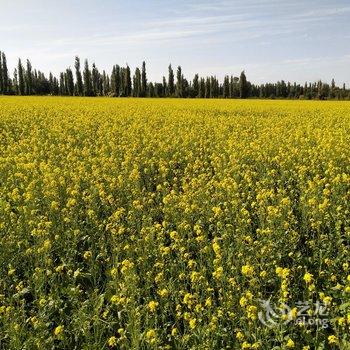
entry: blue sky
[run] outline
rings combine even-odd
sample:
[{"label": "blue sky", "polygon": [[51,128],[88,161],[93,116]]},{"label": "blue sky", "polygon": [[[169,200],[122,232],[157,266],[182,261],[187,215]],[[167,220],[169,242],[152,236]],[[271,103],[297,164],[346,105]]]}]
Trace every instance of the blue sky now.
[{"label": "blue sky", "polygon": [[214,1],[174,0],[59,0],[0,0],[0,49],[6,52],[11,72],[18,57],[29,58],[33,65],[46,73],[50,71],[57,73],[69,66],[74,66],[74,55],[79,54],[81,58],[88,58],[90,63],[95,62],[99,68],[109,70],[113,64],[129,64],[132,69],[146,60],[149,80],[160,80],[170,62],[175,66],[181,65],[186,76],[191,77],[197,72],[202,75],[214,74],[221,78],[226,73],[237,75],[245,68],[249,80],[255,82],[276,81],[281,79],[302,82],[306,80],[314,81],[320,79],[329,81],[334,77],[337,83],[350,83],[350,0],[220,0]]}]

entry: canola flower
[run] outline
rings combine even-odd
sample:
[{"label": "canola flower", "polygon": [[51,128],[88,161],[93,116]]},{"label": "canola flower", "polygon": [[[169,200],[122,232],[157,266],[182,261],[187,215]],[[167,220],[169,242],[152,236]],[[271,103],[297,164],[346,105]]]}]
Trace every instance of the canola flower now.
[{"label": "canola flower", "polygon": [[58,326],[54,329],[54,335],[57,337],[63,336],[62,335],[64,331],[64,326],[60,325]]},{"label": "canola flower", "polygon": [[115,347],[117,344],[117,338],[114,336],[113,336],[109,338],[108,341],[108,346],[111,347]]},{"label": "canola flower", "polygon": [[313,275],[311,273],[307,272],[306,272],[303,277],[304,281],[308,284],[310,284],[313,280]]},{"label": "canola flower", "polygon": [[243,275],[248,276],[252,276],[254,274],[254,270],[253,266],[249,265],[244,265],[243,267],[242,265],[241,271]]},{"label": "canola flower", "polygon": [[[349,102],[146,99],[100,99],[37,97],[0,97],[0,342],[3,349],[183,349],[283,349],[350,348],[350,270],[348,253],[350,236],[350,129]],[[326,309],[331,328],[298,325],[298,302],[312,302],[318,299]],[[270,300],[276,314],[280,305],[287,304],[290,308],[276,327],[268,327],[260,321],[261,300]],[[314,317],[316,310],[308,310],[307,317]]]},{"label": "canola flower", "polygon": [[338,340],[336,336],[334,335],[330,335],[328,338],[328,343],[332,345],[333,344],[337,344],[338,342]]},{"label": "canola flower", "polygon": [[151,312],[155,312],[159,304],[159,303],[155,301],[151,301],[148,303],[148,307],[150,311]]},{"label": "canola flower", "polygon": [[287,348],[294,348],[295,347],[295,343],[292,339],[288,339],[287,344],[286,343]]}]

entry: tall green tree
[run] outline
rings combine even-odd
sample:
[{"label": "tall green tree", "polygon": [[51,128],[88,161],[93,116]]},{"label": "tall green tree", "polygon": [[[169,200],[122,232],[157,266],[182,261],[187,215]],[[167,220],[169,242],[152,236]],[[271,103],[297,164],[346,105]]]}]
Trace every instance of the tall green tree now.
[{"label": "tall green tree", "polygon": [[126,68],[122,67],[120,69],[120,97],[125,97],[126,95],[126,78],[125,69]]},{"label": "tall green tree", "polygon": [[219,94],[219,84],[217,79],[216,76],[211,76],[210,79],[210,98],[218,98]]},{"label": "tall green tree", "polygon": [[136,97],[140,97],[141,95],[141,72],[139,68],[137,67],[135,70],[135,72],[133,82],[133,96]]},{"label": "tall green tree", "polygon": [[224,79],[223,88],[223,97],[225,98],[229,98],[230,96],[230,83],[229,76],[226,75]]},{"label": "tall green tree", "polygon": [[163,84],[162,82],[163,89],[162,94],[165,98],[167,95],[168,88],[167,86],[167,82],[165,76],[163,76]]},{"label": "tall green tree", "polygon": [[74,94],[74,82],[73,73],[71,69],[69,67],[66,71],[65,76],[65,81],[67,92],[68,95],[73,96]]},{"label": "tall green tree", "polygon": [[24,95],[25,93],[25,83],[24,68],[21,62],[21,59],[19,59],[18,64],[18,83],[19,93],[20,95]]},{"label": "tall green tree", "polygon": [[154,93],[155,97],[163,97],[163,84],[161,83],[155,83],[154,86]]},{"label": "tall green tree", "polygon": [[77,55],[75,58],[76,84],[76,94],[79,96],[83,96],[84,93],[83,88],[83,84],[81,70],[80,63],[80,59]]},{"label": "tall green tree", "polygon": [[122,87],[121,80],[121,69],[119,65],[116,65],[115,68],[115,80],[116,88],[115,86],[116,91],[116,95],[119,96],[120,96],[121,92],[121,85]]},{"label": "tall green tree", "polygon": [[111,78],[111,83],[110,81],[111,89],[112,96],[117,97],[119,94],[119,90],[117,95],[116,82],[116,66],[114,65],[112,69]]},{"label": "tall green tree", "polygon": [[211,92],[211,81],[209,77],[206,77],[205,84],[205,92],[204,97],[206,98],[210,98],[212,93]]},{"label": "tall green tree", "polygon": [[130,67],[127,65],[124,72],[125,72],[125,96],[130,97],[132,93],[132,89],[131,74]]},{"label": "tall green tree", "polygon": [[53,93],[54,95],[58,95],[59,93],[59,82],[57,78],[55,76],[53,79]]},{"label": "tall green tree", "polygon": [[174,73],[171,64],[170,64],[168,68],[168,96],[173,96],[175,92],[174,75]]},{"label": "tall green tree", "polygon": [[182,97],[185,98],[189,97],[190,95],[190,85],[186,78],[185,78],[183,74],[182,75],[181,81],[182,83]]},{"label": "tall green tree", "polygon": [[84,95],[87,96],[91,96],[93,95],[92,86],[91,72],[89,68],[88,60],[85,60],[83,76],[84,82]]},{"label": "tall green tree", "polygon": [[28,58],[27,60],[26,70],[25,77],[25,91],[26,95],[30,95],[32,94],[33,84],[32,67],[31,63],[30,62]]},{"label": "tall green tree", "polygon": [[112,96],[117,97],[121,95],[121,76],[120,69],[119,65],[115,65],[112,70],[111,77],[110,81],[111,89]]},{"label": "tall green tree", "polygon": [[92,68],[92,86],[93,96],[95,96],[99,95],[100,91],[99,84],[100,86],[100,75],[95,63],[93,63]]},{"label": "tall green tree", "polygon": [[18,81],[18,77],[17,68],[14,69],[14,73],[13,77],[14,75],[13,81],[14,93],[17,95],[19,95]]},{"label": "tall green tree", "polygon": [[2,70],[3,88],[3,92],[6,94],[10,92],[10,82],[7,65],[7,61],[5,53],[3,51],[2,56]]},{"label": "tall green tree", "polygon": [[336,86],[334,78],[333,78],[331,82],[330,95],[328,96],[332,99],[334,99],[336,94]]},{"label": "tall green tree", "polygon": [[65,79],[65,75],[62,71],[60,74],[60,76],[59,91],[60,95],[66,95],[66,90]]},{"label": "tall green tree", "polygon": [[106,96],[109,94],[110,88],[110,81],[108,76],[105,71],[106,70],[103,70],[102,79],[102,83],[103,95]]},{"label": "tall green tree", "polygon": [[53,95],[54,93],[54,78],[52,73],[50,72],[49,76],[49,80],[50,94]]},{"label": "tall green tree", "polygon": [[141,96],[144,97],[147,95],[147,83],[146,66],[145,62],[144,60],[142,64],[141,81]]},{"label": "tall green tree", "polygon": [[3,74],[2,57],[2,53],[0,50],[0,94],[3,94],[4,93],[4,89]]},{"label": "tall green tree", "polygon": [[175,93],[176,97],[180,97],[179,98],[183,97],[183,79],[181,66],[178,66],[177,71],[176,91]]},{"label": "tall green tree", "polygon": [[244,71],[242,71],[240,77],[239,82],[240,98],[244,99],[248,97],[248,86],[246,76]]},{"label": "tall green tree", "polygon": [[193,92],[194,96],[192,97],[199,97],[199,75],[197,74],[195,74],[193,81]]},{"label": "tall green tree", "polygon": [[148,85],[147,90],[148,95],[146,96],[151,97],[153,97],[151,98],[155,97],[155,88],[153,83],[151,81]]},{"label": "tall green tree", "polygon": [[231,75],[231,81],[232,87],[231,85],[232,93],[232,98],[238,98],[240,95],[239,81],[239,77],[232,77]]},{"label": "tall green tree", "polygon": [[199,83],[199,93],[198,97],[200,98],[204,98],[205,96],[205,79],[201,77]]}]

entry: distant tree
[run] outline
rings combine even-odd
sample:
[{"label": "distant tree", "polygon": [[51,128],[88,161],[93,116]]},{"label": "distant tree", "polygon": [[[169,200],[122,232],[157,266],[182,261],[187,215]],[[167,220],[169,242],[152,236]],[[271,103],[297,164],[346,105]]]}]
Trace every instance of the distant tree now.
[{"label": "distant tree", "polygon": [[64,96],[65,95],[66,95],[65,77],[65,75],[62,71],[60,74],[59,90],[59,94]]},{"label": "distant tree", "polygon": [[198,97],[203,98],[205,97],[205,80],[204,78],[200,78],[199,85],[199,93]]},{"label": "distant tree", "polygon": [[187,80],[182,73],[181,77],[182,89],[181,88],[182,94],[182,96],[180,97],[186,98],[190,96],[190,91],[191,91],[189,82]]},{"label": "distant tree", "polygon": [[59,82],[57,78],[55,77],[54,76],[53,82],[54,94],[57,95],[59,94]]},{"label": "distant tree", "polygon": [[33,77],[32,76],[32,66],[29,60],[27,59],[26,71],[25,76],[25,93],[26,95],[30,95],[32,94],[32,90],[33,86],[32,81]]},{"label": "distant tree", "polygon": [[120,97],[125,97],[126,95],[126,87],[125,80],[126,76],[125,73],[125,69],[126,68],[122,67],[120,69]]},{"label": "distant tree", "polygon": [[89,68],[88,60],[85,60],[84,70],[83,74],[84,84],[84,95],[87,96],[92,96],[93,94],[92,85],[91,72]]},{"label": "distant tree", "polygon": [[312,99],[312,87],[311,82],[310,84],[306,84],[306,98],[310,100]]},{"label": "distant tree", "polygon": [[194,96],[192,97],[199,97],[199,78],[198,74],[195,74],[193,81],[193,94]]},{"label": "distant tree", "polygon": [[100,94],[100,75],[95,63],[93,63],[92,68],[92,91],[94,96],[96,96]]},{"label": "distant tree", "polygon": [[223,97],[225,98],[229,98],[230,96],[230,81],[229,76],[226,75],[224,78],[223,89]]},{"label": "distant tree", "polygon": [[76,94],[79,96],[83,96],[84,92],[83,89],[83,85],[82,76],[80,68],[80,59],[77,55],[75,58],[75,62],[76,80]]},{"label": "distant tree", "polygon": [[177,77],[175,93],[176,97],[183,97],[183,89],[182,80],[183,76],[182,75],[182,71],[181,66],[178,66],[177,71]]},{"label": "distant tree", "polygon": [[73,73],[71,69],[69,67],[66,71],[65,75],[65,79],[66,83],[65,83],[68,95],[73,96],[74,94],[74,82]]},{"label": "distant tree", "polygon": [[50,85],[49,81],[41,71],[37,71],[35,68],[33,75],[33,89],[32,94],[41,95],[46,95],[50,93]]},{"label": "distant tree", "polygon": [[168,96],[173,96],[175,92],[174,77],[174,73],[171,64],[170,64],[168,68]]},{"label": "distant tree", "polygon": [[131,72],[129,66],[127,65],[125,69],[125,96],[130,97],[132,93],[132,87],[131,76]]},{"label": "distant tree", "polygon": [[18,81],[18,77],[17,68],[14,69],[14,73],[13,77],[14,75],[13,81],[14,93],[17,95],[19,95]]},{"label": "distant tree", "polygon": [[234,97],[234,82],[232,74],[230,78],[229,93],[229,97],[232,98]]},{"label": "distant tree", "polygon": [[122,84],[121,83],[121,69],[119,65],[116,65],[115,68],[115,85],[116,95],[119,96],[120,96],[121,92],[121,88]]},{"label": "distant tree", "polygon": [[0,50],[0,94],[3,94],[4,93],[4,89],[3,72],[2,57],[2,53]]},{"label": "distant tree", "polygon": [[114,65],[112,69],[111,75],[111,79],[110,83],[111,91],[112,95],[116,97],[119,96],[119,89],[117,93],[116,78],[116,66]]},{"label": "distant tree", "polygon": [[154,86],[152,82],[151,81],[148,85],[147,92],[148,90],[148,97],[155,97],[155,90]]},{"label": "distant tree", "polygon": [[215,76],[211,76],[210,79],[210,97],[213,98],[218,98],[219,94],[219,84],[217,78]]},{"label": "distant tree", "polygon": [[288,82],[287,85],[287,97],[290,98],[291,98],[292,92],[293,87],[292,86],[290,82]]},{"label": "distant tree", "polygon": [[240,96],[240,90],[239,81],[239,77],[234,77],[233,80],[233,85],[234,97],[239,98]]},{"label": "distant tree", "polygon": [[50,71],[49,76],[49,84],[50,92],[49,92],[52,96],[54,93],[54,77],[52,73]]},{"label": "distant tree", "polygon": [[20,95],[24,95],[25,93],[25,81],[24,72],[24,68],[21,62],[21,59],[19,59],[18,64],[18,79],[19,93]]},{"label": "distant tree", "polygon": [[154,86],[154,93],[155,97],[163,97],[163,84],[161,83],[155,83]]},{"label": "distant tree", "polygon": [[332,99],[336,98],[335,97],[336,87],[334,78],[333,80],[332,78],[330,92],[330,96],[328,96]]},{"label": "distant tree", "polygon": [[162,82],[163,90],[162,94],[165,98],[168,94],[168,90],[167,83],[165,76],[163,76],[163,84]]},{"label": "distant tree", "polygon": [[141,95],[141,73],[139,68],[137,67],[135,71],[135,72],[133,80],[133,93],[134,97],[140,97]]},{"label": "distant tree", "polygon": [[211,94],[210,78],[208,77],[206,77],[205,82],[205,87],[204,98],[210,98]]},{"label": "distant tree", "polygon": [[121,95],[121,79],[120,74],[121,76],[119,64],[112,67],[114,68],[113,69],[111,75],[110,83],[111,87],[111,92],[113,96],[117,97]]},{"label": "distant tree", "polygon": [[321,80],[320,79],[317,83],[317,98],[321,100],[322,100],[326,97],[323,96],[323,84]]},{"label": "distant tree", "polygon": [[346,86],[344,82],[342,88],[339,92],[340,96],[338,97],[341,99],[346,99]]},{"label": "distant tree", "polygon": [[103,70],[102,77],[102,87],[103,95],[106,96],[109,94],[110,90],[110,83],[109,78],[105,71],[106,70]]},{"label": "distant tree", "polygon": [[10,92],[10,81],[8,72],[6,56],[5,53],[0,51],[0,94],[6,94]]},{"label": "distant tree", "polygon": [[146,66],[145,61],[143,61],[142,65],[141,82],[141,92],[140,96],[143,97],[145,97],[147,93],[147,83]]},{"label": "distant tree", "polygon": [[244,99],[248,97],[248,86],[246,76],[244,71],[242,71],[240,77],[239,82],[240,98],[242,98]]}]

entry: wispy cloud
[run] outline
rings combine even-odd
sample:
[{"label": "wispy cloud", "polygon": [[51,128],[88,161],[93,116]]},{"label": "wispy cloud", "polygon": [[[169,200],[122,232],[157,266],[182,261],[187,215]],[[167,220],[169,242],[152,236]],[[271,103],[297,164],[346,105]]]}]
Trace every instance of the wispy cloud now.
[{"label": "wispy cloud", "polygon": [[320,8],[310,11],[305,12],[298,15],[297,18],[301,18],[320,19],[329,18],[330,16],[334,16],[346,14],[350,12],[350,6],[339,7],[335,7],[331,6],[331,7]]},{"label": "wispy cloud", "polygon": [[[189,2],[188,5],[188,9],[195,11],[211,11],[220,12],[224,11],[233,10],[240,12],[245,12],[248,10],[250,11],[254,9],[259,9],[262,7],[268,8],[273,7],[277,4],[281,4],[282,0],[252,0],[248,1],[234,0],[218,0],[214,2],[210,1],[196,1],[195,3]],[[292,2],[288,4],[293,4]]]},{"label": "wispy cloud", "polygon": [[171,30],[165,31],[155,30],[144,32],[138,32],[127,34],[117,35],[113,34],[101,36],[72,37],[62,38],[53,42],[52,44],[57,46],[76,45],[85,45],[106,46],[120,44],[134,45],[135,44],[146,44],[150,42],[162,42],[193,37],[212,33],[215,31],[208,29],[187,29],[183,30]]}]

